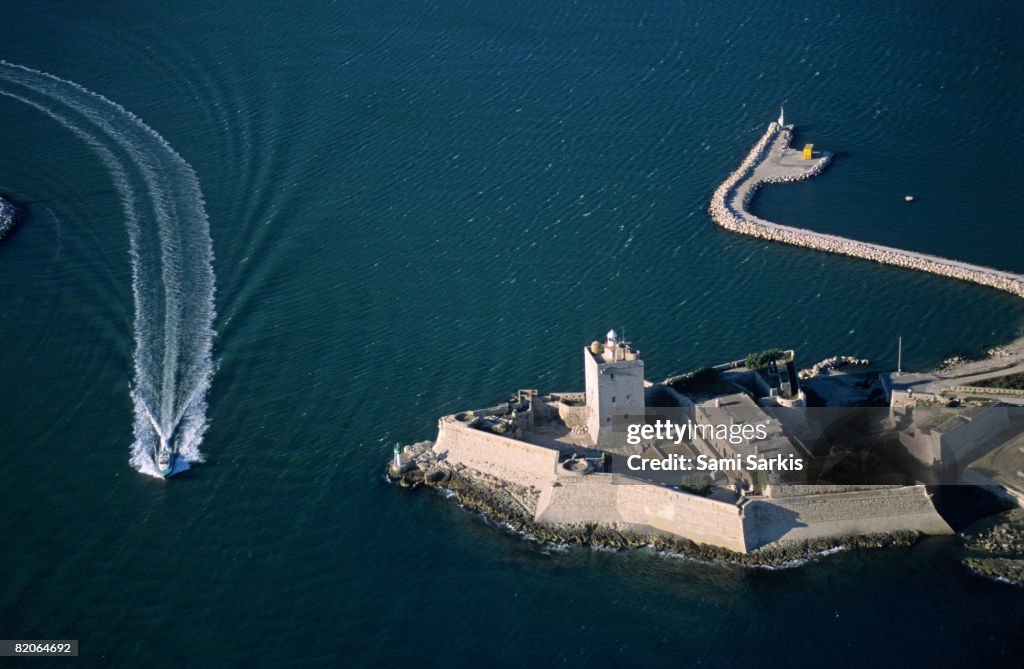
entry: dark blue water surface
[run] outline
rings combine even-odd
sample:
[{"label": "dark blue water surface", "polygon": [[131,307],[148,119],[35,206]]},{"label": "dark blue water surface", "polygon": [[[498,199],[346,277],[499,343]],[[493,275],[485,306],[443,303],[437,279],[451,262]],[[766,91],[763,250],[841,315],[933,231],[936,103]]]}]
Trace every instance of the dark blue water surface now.
[{"label": "dark blue water surface", "polygon": [[36,107],[0,96],[0,190],[27,205],[28,218],[0,253],[0,638],[75,638],[88,664],[122,666],[448,666],[647,665],[1015,666],[1023,647],[1024,590],[975,578],[960,565],[956,540],[935,538],[909,550],[840,554],[793,571],[749,571],[648,555],[548,549],[504,533],[436,495],[409,493],[384,485],[381,472],[393,444],[433,437],[437,415],[500,400],[515,388],[581,389],[581,346],[615,326],[639,345],[653,380],[769,346],[796,348],[801,362],[850,353],[894,367],[897,336],[904,336],[904,366],[912,370],[1022,334],[1024,317],[1019,299],[970,284],[738,237],[714,226],[705,211],[710,196],[784,104],[800,140],[837,152],[835,164],[814,181],[766,189],[754,203],[760,214],[778,221],[1023,272],[1024,12],[1018,3],[811,2],[589,3],[239,2],[6,2],[0,58],[73,81],[137,114],[193,167],[206,200],[217,284],[213,375],[201,465],[165,483],[132,469],[133,271],[121,191],[98,150]]}]

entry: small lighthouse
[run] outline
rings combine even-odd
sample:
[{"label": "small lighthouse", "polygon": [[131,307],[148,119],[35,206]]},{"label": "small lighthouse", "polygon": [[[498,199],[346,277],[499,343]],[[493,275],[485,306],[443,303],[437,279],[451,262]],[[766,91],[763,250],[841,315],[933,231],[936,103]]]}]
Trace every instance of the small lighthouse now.
[{"label": "small lighthouse", "polygon": [[396,473],[400,473],[402,471],[401,446],[397,441],[393,449],[394,457],[394,461],[393,465]]},{"label": "small lighthouse", "polygon": [[611,354],[613,360],[618,360],[618,351],[619,335],[614,329],[610,329],[606,336],[606,341],[604,347],[605,352]]},{"label": "small lighthouse", "polygon": [[639,352],[614,330],[609,330],[603,347],[597,340],[584,349],[585,392],[587,423],[587,431],[594,445],[600,447],[616,444],[622,437],[624,426],[632,422],[643,422],[645,414],[644,382],[643,377],[644,364]]},{"label": "small lighthouse", "polygon": [[783,106],[780,105],[780,114],[777,122],[780,127],[784,128],[785,126],[784,115],[784,111]]}]

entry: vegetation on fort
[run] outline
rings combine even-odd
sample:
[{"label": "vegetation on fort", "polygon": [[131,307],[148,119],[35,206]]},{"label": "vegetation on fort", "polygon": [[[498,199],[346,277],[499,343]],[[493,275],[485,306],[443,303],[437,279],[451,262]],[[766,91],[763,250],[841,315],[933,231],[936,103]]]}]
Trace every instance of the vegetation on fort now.
[{"label": "vegetation on fort", "polygon": [[707,496],[711,494],[712,490],[712,484],[711,480],[706,474],[698,473],[692,473],[684,476],[680,487],[683,491],[701,496]]},{"label": "vegetation on fort", "polygon": [[777,348],[770,348],[757,353],[751,353],[746,356],[744,365],[749,369],[761,369],[769,366],[772,361],[781,360],[785,358],[785,352]]},{"label": "vegetation on fort", "polygon": [[1016,373],[995,378],[987,379],[971,383],[972,386],[1005,389],[1024,390],[1024,373]]},{"label": "vegetation on fort", "polygon": [[714,386],[720,377],[720,373],[715,369],[708,367],[704,367],[682,376],[673,379],[670,384],[672,388],[681,393],[687,394],[700,391]]}]

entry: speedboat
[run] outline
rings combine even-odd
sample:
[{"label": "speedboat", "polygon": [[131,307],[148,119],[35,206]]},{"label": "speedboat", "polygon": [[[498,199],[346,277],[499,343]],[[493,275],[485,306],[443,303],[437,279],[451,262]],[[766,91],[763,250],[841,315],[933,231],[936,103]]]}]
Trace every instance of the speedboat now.
[{"label": "speedboat", "polygon": [[176,455],[171,445],[160,435],[160,443],[156,454],[155,463],[158,473],[162,476],[167,477],[173,472]]}]

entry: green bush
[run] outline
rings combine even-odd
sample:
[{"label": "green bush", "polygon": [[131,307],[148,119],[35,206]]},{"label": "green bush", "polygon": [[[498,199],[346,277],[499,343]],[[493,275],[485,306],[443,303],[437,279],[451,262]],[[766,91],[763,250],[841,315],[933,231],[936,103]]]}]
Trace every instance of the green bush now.
[{"label": "green bush", "polygon": [[685,492],[702,496],[707,496],[711,494],[712,490],[712,484],[711,480],[707,475],[699,473],[692,473],[684,476],[682,480],[681,487]]},{"label": "green bush", "polygon": [[761,369],[768,366],[772,361],[784,359],[785,355],[783,351],[777,348],[767,349],[758,353],[752,353],[748,354],[745,360],[745,366],[749,369]]}]

